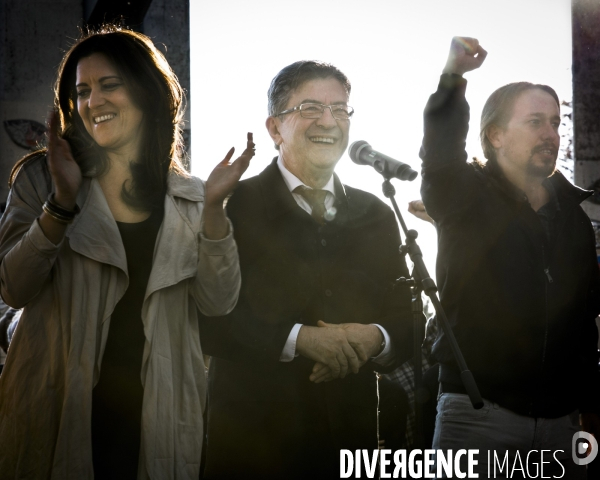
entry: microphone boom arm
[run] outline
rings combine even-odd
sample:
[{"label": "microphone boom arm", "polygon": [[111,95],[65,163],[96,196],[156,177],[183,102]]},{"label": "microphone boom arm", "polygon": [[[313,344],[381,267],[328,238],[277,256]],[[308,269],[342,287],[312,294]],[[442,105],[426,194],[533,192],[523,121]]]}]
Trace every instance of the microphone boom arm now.
[{"label": "microphone boom arm", "polygon": [[[423,256],[421,250],[416,241],[418,234],[415,230],[408,230],[399,209],[395,199],[395,188],[387,177],[382,185],[383,195],[390,199],[405,236],[406,236],[406,245],[399,248],[409,254],[422,289],[431,300],[436,312],[437,318],[442,329],[447,337],[460,372],[461,379],[472,404],[475,409],[481,409],[484,404],[478,388],[471,371],[468,368],[437,294],[438,290],[434,280],[430,276],[423,260]],[[415,365],[415,368],[420,368],[420,365]]]}]

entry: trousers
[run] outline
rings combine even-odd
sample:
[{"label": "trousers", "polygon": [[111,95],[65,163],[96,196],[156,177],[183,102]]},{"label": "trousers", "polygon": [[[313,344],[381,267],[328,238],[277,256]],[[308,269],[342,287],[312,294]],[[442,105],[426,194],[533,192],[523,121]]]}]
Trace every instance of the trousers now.
[{"label": "trousers", "polygon": [[[455,393],[444,393],[439,396],[433,445],[433,449],[458,451],[460,449],[476,449],[480,452],[473,457],[478,463],[471,468],[481,478],[561,478],[571,480],[586,480],[586,467],[575,464],[572,458],[572,445],[573,435],[579,431],[579,418],[578,411],[563,417],[551,419],[531,417],[520,415],[495,403],[484,399],[484,407],[478,411],[473,408],[467,395]],[[468,472],[467,455],[462,455],[460,459],[460,472]],[[443,470],[437,478],[457,478]]]}]

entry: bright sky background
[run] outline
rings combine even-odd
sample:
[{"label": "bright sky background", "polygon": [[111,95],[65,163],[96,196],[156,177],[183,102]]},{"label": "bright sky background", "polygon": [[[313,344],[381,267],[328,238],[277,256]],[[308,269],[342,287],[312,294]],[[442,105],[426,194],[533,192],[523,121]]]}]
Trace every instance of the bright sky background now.
[{"label": "bright sky background", "polygon": [[[429,95],[434,92],[447,55],[452,35],[477,37],[489,54],[481,69],[466,75],[469,82],[467,98],[471,106],[471,129],[467,142],[469,156],[482,156],[478,138],[479,118],[484,102],[493,90],[507,83],[524,80],[552,85],[561,100],[571,100],[571,17],[569,0],[209,0],[190,0],[191,20],[191,75],[192,172],[204,179],[232,145],[241,153],[245,147],[246,132],[253,131],[258,150],[245,177],[255,175],[265,168],[276,154],[264,125],[267,114],[267,90],[271,80],[281,68],[302,58],[332,62],[348,76],[352,84],[350,103],[355,109],[349,141],[366,140],[375,149],[420,169],[419,149],[422,137],[422,111]],[[419,198],[420,177],[413,182],[394,181],[398,201],[408,227],[420,231],[419,241],[432,276],[434,271],[436,237],[434,228],[406,212],[407,201]],[[371,167],[354,165],[345,153],[335,170],[343,182],[381,196],[381,178]]]}]

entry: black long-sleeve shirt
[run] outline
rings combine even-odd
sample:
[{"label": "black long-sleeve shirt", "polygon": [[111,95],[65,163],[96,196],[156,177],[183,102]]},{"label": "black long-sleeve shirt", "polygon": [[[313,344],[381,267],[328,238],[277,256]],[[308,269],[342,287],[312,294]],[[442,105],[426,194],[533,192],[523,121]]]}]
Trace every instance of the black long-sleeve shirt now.
[{"label": "black long-sleeve shirt", "polygon": [[[439,238],[437,277],[441,300],[469,368],[473,373],[483,397],[521,414],[549,418],[563,416],[578,408],[582,411],[600,411],[600,376],[598,372],[598,333],[594,320],[600,309],[600,289],[594,237],[590,221],[579,205],[590,193],[573,186],[557,171],[547,181],[555,192],[559,208],[545,216],[550,206],[536,214],[521,191],[507,181],[497,163],[489,162],[485,166],[466,162],[465,140],[468,130],[469,108],[465,98],[466,81],[459,76],[442,75],[438,90],[431,97],[425,111],[425,129],[421,155],[423,162],[421,194],[428,213],[436,222]],[[460,389],[460,376],[446,337],[442,332],[434,345],[433,354],[441,365],[441,382]],[[555,240],[549,241],[547,232],[555,232]]]}]

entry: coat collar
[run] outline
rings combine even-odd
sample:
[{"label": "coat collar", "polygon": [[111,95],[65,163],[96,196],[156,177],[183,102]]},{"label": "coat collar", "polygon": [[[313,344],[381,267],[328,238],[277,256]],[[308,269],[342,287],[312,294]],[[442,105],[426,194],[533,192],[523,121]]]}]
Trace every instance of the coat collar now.
[{"label": "coat collar", "polygon": [[[564,176],[558,169],[553,174],[544,181],[551,183],[555,190],[559,203],[566,206],[571,205],[578,205],[594,193],[593,191],[585,190],[572,184]],[[514,186],[504,175],[499,165],[493,161],[489,161],[483,165],[475,165],[490,177],[499,187],[506,194],[515,201],[525,201],[526,197],[522,191]]]},{"label": "coat collar", "polygon": [[204,182],[199,178],[191,176],[184,176],[171,173],[168,178],[167,183],[167,193],[172,196],[182,198],[193,202],[204,201],[205,189]]},{"label": "coat collar", "polygon": [[[266,167],[258,176],[264,202],[267,207],[267,216],[272,220],[289,212],[299,208],[296,202],[287,187],[277,165],[277,161],[278,157],[275,157],[269,166]],[[348,210],[348,199],[346,194],[346,190],[336,174],[334,172],[335,206],[339,211],[336,219],[345,216]]]},{"label": "coat collar", "polygon": [[570,203],[579,204],[592,195],[594,191],[586,190],[574,185],[566,179],[562,173],[557,170],[548,180],[554,187],[560,202],[564,200]]},{"label": "coat collar", "polygon": [[[200,231],[201,208],[188,211],[177,198],[200,203],[204,198],[204,183],[199,179],[191,176],[187,177],[171,174],[168,179],[167,192],[164,203],[164,217],[159,231],[155,248],[152,270],[148,284],[147,295],[152,291],[177,283],[184,278],[195,275],[198,257],[198,235]],[[111,213],[99,183],[95,178],[86,178],[78,196],[78,203],[81,207],[81,211],[67,230],[67,236],[72,250],[93,260],[114,266],[127,273],[127,259],[117,224]],[[172,248],[174,241],[178,242],[176,248]]]}]

